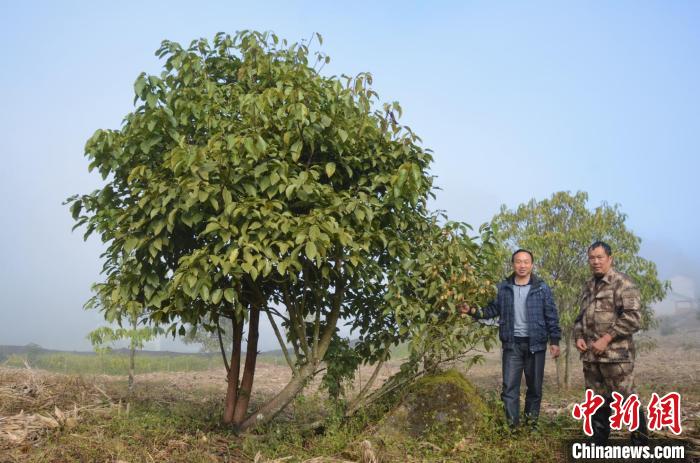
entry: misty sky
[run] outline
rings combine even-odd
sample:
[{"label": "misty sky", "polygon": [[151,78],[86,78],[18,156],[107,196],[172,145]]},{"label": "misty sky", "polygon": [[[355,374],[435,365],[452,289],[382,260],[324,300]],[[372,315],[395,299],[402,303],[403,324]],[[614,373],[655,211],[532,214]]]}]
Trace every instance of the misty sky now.
[{"label": "misty sky", "polygon": [[[92,283],[100,279],[102,244],[96,239],[82,241],[82,232],[71,233],[72,220],[62,201],[74,193],[85,193],[101,186],[98,174],[89,174],[83,152],[84,143],[97,128],[119,128],[122,118],[133,109],[133,82],[141,71],[158,74],[161,65],[153,53],[164,38],[188,44],[191,39],[244,29],[272,30],[291,41],[307,39],[316,31],[324,36],[323,50],[333,58],[324,74],[371,72],[382,102],[398,100],[404,108],[404,119],[436,154],[433,171],[441,188],[434,206],[446,210],[450,217],[477,225],[490,219],[502,203],[512,208],[532,198],[542,199],[559,190],[588,191],[593,207],[603,201],[618,203],[629,216],[628,226],[643,238],[642,256],[656,261],[663,279],[681,275],[700,283],[700,253],[695,239],[700,228],[698,213],[700,158],[700,3],[687,1],[473,2],[234,2],[4,2],[0,3],[0,38],[5,47],[0,74],[0,203],[2,260],[0,266],[0,345],[33,343],[56,349],[90,349],[84,335],[100,324],[100,314],[82,310]],[[261,337],[261,349],[276,348],[269,331]]]}]

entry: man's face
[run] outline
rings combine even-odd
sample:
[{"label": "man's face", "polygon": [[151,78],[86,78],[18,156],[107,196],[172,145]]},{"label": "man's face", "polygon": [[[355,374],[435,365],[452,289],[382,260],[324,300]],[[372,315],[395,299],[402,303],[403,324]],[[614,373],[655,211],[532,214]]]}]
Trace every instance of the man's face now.
[{"label": "man's face", "polygon": [[602,276],[606,274],[612,265],[613,257],[607,255],[604,248],[600,246],[593,249],[588,252],[588,260],[590,268],[594,276]]},{"label": "man's face", "polygon": [[514,272],[518,277],[523,278],[527,277],[531,274],[533,266],[532,258],[528,253],[524,252],[518,252],[513,258],[513,266]]}]

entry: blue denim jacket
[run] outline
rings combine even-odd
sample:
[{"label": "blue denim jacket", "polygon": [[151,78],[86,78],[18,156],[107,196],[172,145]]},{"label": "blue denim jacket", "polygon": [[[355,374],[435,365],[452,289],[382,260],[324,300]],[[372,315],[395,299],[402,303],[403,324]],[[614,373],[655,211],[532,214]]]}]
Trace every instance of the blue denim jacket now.
[{"label": "blue denim jacket", "polygon": [[[558,345],[561,335],[557,310],[551,290],[543,280],[532,274],[530,280],[531,288],[526,299],[526,305],[530,352],[536,352],[546,349],[547,343]],[[477,311],[473,316],[478,319],[487,319],[499,317],[499,337],[505,348],[514,343],[514,296],[512,288],[514,281],[514,276],[512,275],[498,284],[498,292],[496,298],[485,307]]]}]

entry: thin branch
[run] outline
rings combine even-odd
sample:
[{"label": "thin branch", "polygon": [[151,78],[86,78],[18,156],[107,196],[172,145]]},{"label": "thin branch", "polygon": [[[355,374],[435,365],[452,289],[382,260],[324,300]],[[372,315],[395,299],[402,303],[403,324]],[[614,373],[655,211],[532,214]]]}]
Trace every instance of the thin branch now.
[{"label": "thin branch", "polygon": [[352,402],[349,404],[347,413],[350,414],[354,413],[357,409],[365,403],[366,395],[377,378],[382,366],[385,364],[384,360],[380,360],[377,364],[372,374],[367,382]]},{"label": "thin branch", "polygon": [[318,293],[315,293],[316,308],[314,322],[314,329],[312,343],[312,354],[315,358],[318,354],[318,350],[320,331],[320,319],[321,315],[322,307],[321,301],[319,300]]},{"label": "thin branch", "polygon": [[285,358],[285,359],[293,374],[294,375],[298,374],[298,370],[295,366],[290,357],[288,350],[284,341],[282,337],[279,329],[271,313],[269,307],[265,311],[267,315]]},{"label": "thin branch", "polygon": [[288,323],[290,322],[289,318],[287,317],[286,317],[276,309],[273,307],[268,307],[268,310],[274,315],[280,318],[284,321]]},{"label": "thin branch", "polygon": [[218,316],[216,320],[217,326],[217,335],[220,349],[223,359],[227,374],[229,373],[230,369],[229,361],[228,360],[226,354],[225,349],[222,338],[221,331]]},{"label": "thin branch", "polygon": [[[342,303],[344,298],[346,281],[343,274],[339,272],[339,276],[335,286],[335,291],[333,297],[331,310],[326,318],[327,322],[327,325],[319,342],[318,348],[313,360],[315,363],[322,361],[329,346],[333,335],[335,332],[341,309]],[[336,257],[335,268],[340,268],[341,261],[340,257]]]},{"label": "thin branch", "polygon": [[283,295],[287,309],[290,315],[290,325],[297,337],[300,346],[304,353],[306,358],[311,358],[311,353],[306,338],[305,330],[301,330],[303,325],[305,327],[303,318],[297,313],[296,306],[291,300],[287,285],[285,285]]}]

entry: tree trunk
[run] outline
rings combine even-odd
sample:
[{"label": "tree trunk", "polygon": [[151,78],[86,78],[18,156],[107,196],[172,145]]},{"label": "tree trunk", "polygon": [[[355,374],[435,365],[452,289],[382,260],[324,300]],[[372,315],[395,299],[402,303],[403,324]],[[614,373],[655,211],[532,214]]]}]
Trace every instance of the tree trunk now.
[{"label": "tree trunk", "polygon": [[233,418],[233,423],[237,426],[243,421],[247,413],[247,410],[251,395],[254,378],[257,355],[257,348],[259,333],[259,325],[260,307],[256,305],[251,308],[249,323],[245,365],[234,413]]},{"label": "tree trunk", "polygon": [[266,423],[273,418],[290,403],[303,388],[308,380],[314,376],[317,365],[312,363],[304,365],[299,371],[299,374],[293,378],[285,387],[282,391],[277,394],[274,398],[266,403],[256,412],[243,421],[238,427],[240,431],[244,431],[258,425]]},{"label": "tree trunk", "polygon": [[238,394],[238,386],[240,367],[241,351],[243,324],[243,320],[239,321],[233,315],[232,322],[232,330],[233,334],[232,351],[230,362],[230,366],[227,377],[228,382],[224,414],[223,419],[224,423],[229,424],[233,422],[234,413],[237,402]]},{"label": "tree trunk", "polygon": [[133,394],[134,384],[135,359],[135,353],[136,349],[133,340],[130,344],[129,366],[128,383],[128,398]]},{"label": "tree trunk", "polygon": [[564,338],[565,353],[564,354],[564,380],[563,382],[565,390],[569,388],[570,358],[571,346],[572,348],[571,341],[571,335],[565,335]]},{"label": "tree trunk", "polygon": [[344,290],[344,285],[340,285],[336,290],[335,304],[331,312],[327,318],[327,325],[318,343],[318,349],[314,354],[308,363],[300,368],[298,375],[294,376],[281,392],[250,416],[240,423],[238,427],[238,431],[245,431],[251,428],[268,422],[287,406],[317,372],[317,368],[323,360],[330,345],[332,336],[335,331],[340,313],[340,303]]},{"label": "tree trunk", "polygon": [[[329,347],[338,322],[345,290],[345,280],[338,280],[332,300],[332,308],[326,319],[327,323],[322,335],[313,344],[314,348],[307,363],[299,369],[298,375],[294,376],[282,391],[252,414],[245,418],[250,397],[257,354],[258,323],[260,310],[260,306],[253,308],[251,312],[246,366],[239,395],[239,401],[236,405],[235,419],[240,417],[240,421],[234,420],[237,430],[242,432],[259,425],[266,423],[284,409],[303,388],[310,379],[314,377]],[[339,259],[335,262],[339,269],[341,263]]]}]

